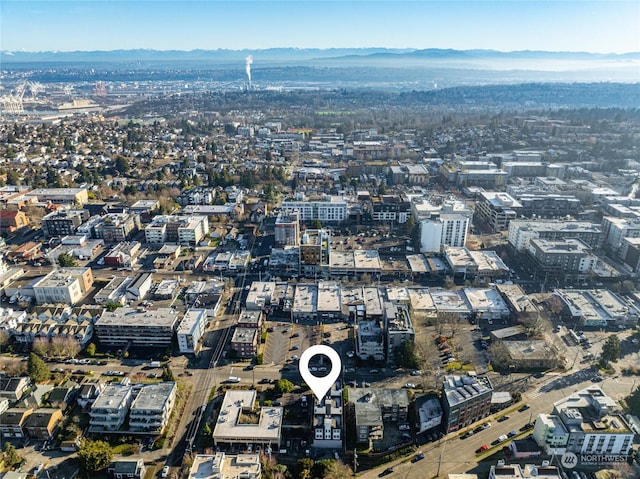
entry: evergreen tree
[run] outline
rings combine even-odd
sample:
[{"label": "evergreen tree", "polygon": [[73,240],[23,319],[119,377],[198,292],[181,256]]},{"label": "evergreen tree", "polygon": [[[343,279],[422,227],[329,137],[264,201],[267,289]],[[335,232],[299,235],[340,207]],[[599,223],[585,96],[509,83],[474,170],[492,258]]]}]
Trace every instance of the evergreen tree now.
[{"label": "evergreen tree", "polygon": [[27,371],[29,376],[34,383],[40,383],[48,380],[50,376],[50,372],[45,363],[39,356],[32,352],[29,356]]}]

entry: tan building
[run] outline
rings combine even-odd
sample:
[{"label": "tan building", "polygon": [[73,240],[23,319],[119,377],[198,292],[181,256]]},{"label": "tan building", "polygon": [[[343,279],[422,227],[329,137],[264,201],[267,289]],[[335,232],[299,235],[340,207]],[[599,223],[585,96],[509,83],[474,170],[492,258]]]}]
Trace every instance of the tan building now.
[{"label": "tan building", "polygon": [[46,440],[51,439],[56,431],[59,424],[63,417],[63,413],[61,409],[57,408],[42,408],[33,412],[28,418],[25,425],[25,429],[28,435],[33,439]]}]

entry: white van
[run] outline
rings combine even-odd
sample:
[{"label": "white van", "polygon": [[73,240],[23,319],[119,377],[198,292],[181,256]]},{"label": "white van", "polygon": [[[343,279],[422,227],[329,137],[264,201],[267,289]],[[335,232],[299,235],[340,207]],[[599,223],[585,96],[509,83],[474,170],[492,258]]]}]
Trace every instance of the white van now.
[{"label": "white van", "polygon": [[229,376],[227,382],[232,383],[238,383],[242,380],[238,377],[234,376]]}]

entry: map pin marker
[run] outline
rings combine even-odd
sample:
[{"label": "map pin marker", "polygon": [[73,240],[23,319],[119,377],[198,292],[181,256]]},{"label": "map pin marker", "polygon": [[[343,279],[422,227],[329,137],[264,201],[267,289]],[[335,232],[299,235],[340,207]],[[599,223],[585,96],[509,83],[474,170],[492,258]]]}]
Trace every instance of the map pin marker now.
[{"label": "map pin marker", "polygon": [[[324,345],[314,345],[305,350],[301,356],[299,362],[299,370],[303,379],[313,392],[320,403],[340,374],[341,370],[341,359],[337,352],[331,347]],[[315,377],[309,370],[309,362],[312,357],[321,354],[327,356],[331,362],[331,368],[328,375],[324,377]]]}]

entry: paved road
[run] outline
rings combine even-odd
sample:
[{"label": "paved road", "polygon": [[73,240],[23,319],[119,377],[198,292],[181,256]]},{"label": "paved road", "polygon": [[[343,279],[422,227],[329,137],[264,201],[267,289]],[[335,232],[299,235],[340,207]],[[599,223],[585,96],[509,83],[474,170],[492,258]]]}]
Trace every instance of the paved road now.
[{"label": "paved road", "polygon": [[[476,457],[475,451],[484,444],[490,445],[497,437],[512,430],[518,430],[530,421],[535,421],[537,414],[551,412],[552,404],[578,390],[583,389],[594,384],[591,380],[592,374],[583,373],[575,375],[575,382],[557,382],[563,377],[556,375],[549,375],[537,382],[534,388],[523,397],[531,409],[523,412],[508,412],[509,420],[499,423],[495,418],[506,412],[502,412],[488,419],[493,423],[491,427],[464,440],[460,440],[457,433],[450,434],[437,443],[429,443],[422,446],[421,450],[425,455],[425,459],[413,464],[407,458],[395,461],[375,469],[357,475],[363,479],[377,478],[381,471],[392,466],[395,472],[385,477],[392,478],[416,478],[416,470],[420,471],[420,477],[435,477],[439,470],[441,478],[450,473],[462,473],[473,469],[479,461],[486,460],[496,453],[495,461],[504,458],[500,450],[508,444],[508,441]],[[633,378],[616,378],[610,377],[597,384],[611,397],[618,398],[628,394],[636,382]]]}]

